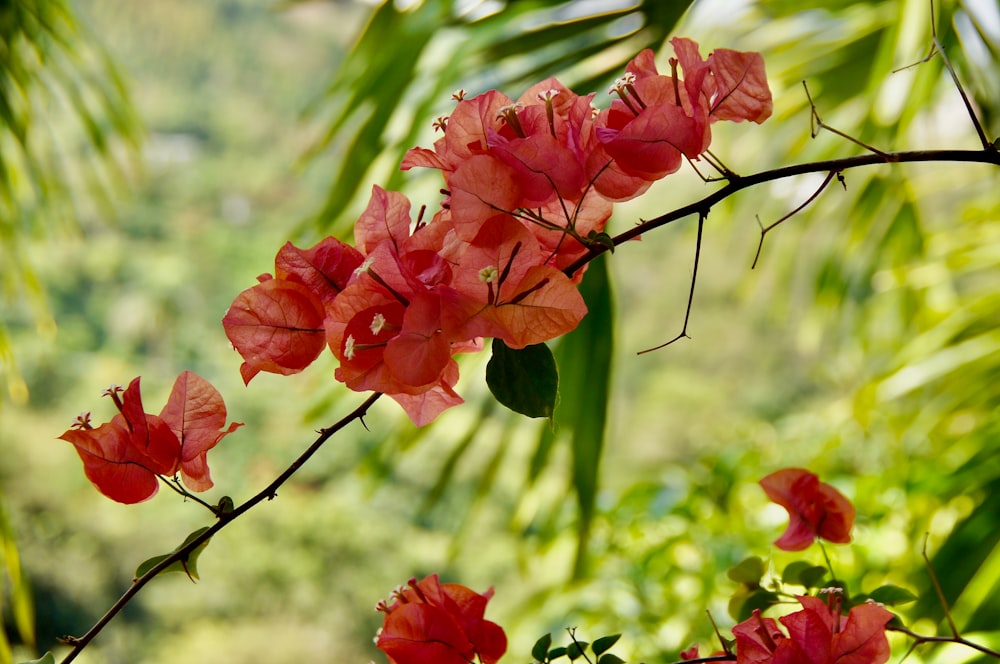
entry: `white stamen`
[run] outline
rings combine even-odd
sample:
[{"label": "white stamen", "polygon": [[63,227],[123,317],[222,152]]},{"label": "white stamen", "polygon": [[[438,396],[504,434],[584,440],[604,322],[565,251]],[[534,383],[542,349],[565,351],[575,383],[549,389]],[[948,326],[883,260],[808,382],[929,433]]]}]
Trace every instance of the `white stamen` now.
[{"label": "white stamen", "polygon": [[499,277],[497,266],[489,265],[479,270],[478,276],[481,281],[485,283],[494,283]]}]

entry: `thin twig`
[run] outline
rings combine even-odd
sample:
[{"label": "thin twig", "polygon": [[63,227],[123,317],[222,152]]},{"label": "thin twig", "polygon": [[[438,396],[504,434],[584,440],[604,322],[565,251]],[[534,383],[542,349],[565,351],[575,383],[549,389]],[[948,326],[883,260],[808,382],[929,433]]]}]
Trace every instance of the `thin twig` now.
[{"label": "thin twig", "polygon": [[636,354],[642,354],[661,349],[683,338],[689,338],[687,332],[694,295],[702,241],[704,221],[707,215],[703,214],[699,216],[694,262],[690,288],[686,311],[682,329],[678,335],[666,342],[652,348],[640,351]]},{"label": "thin twig", "polygon": [[950,636],[935,636],[921,635],[913,632],[907,628],[887,625],[885,630],[898,632],[906,635],[916,640],[911,649],[923,643],[953,643],[965,646],[983,653],[1000,660],[1000,652],[968,640],[958,635]]},{"label": "thin twig", "polygon": [[949,624],[951,630],[954,637],[959,638],[959,632],[951,614],[948,602],[945,597],[941,586],[939,580],[927,554],[927,545],[929,534],[926,533],[921,553],[922,557],[938,598]]},{"label": "thin twig", "polygon": [[933,38],[934,44],[944,63],[959,93],[980,140],[984,150],[992,150],[996,151],[997,149],[989,140],[977,116],[970,100],[957,76],[956,72],[939,41],[936,35]]},{"label": "thin twig", "polygon": [[[750,269],[755,269],[762,251],[765,235],[771,230],[799,212],[811,203],[829,185],[833,178],[839,175],[839,171],[830,171],[819,187],[799,206],[776,221],[765,227],[761,224],[761,234],[757,250],[752,264]],[[760,224],[759,217],[758,224]]]},{"label": "thin twig", "polygon": [[70,664],[80,653],[127,604],[150,581],[177,561],[184,560],[193,552],[230,523],[259,503],[274,497],[278,488],[294,474],[327,440],[354,420],[360,419],[382,394],[376,392],[370,396],[357,408],[330,427],[321,430],[318,437],[287,469],[260,492],[230,512],[218,514],[219,519],[214,525],[160,562],[146,573],[134,580],[131,586],[83,637],[65,637],[61,640],[74,647],[63,660],[61,664]]},{"label": "thin twig", "polygon": [[213,514],[218,515],[217,507],[210,504],[197,496],[192,494],[179,484],[177,478],[169,479],[161,474],[156,476],[169,488],[185,498],[185,501],[189,499],[209,509]]},{"label": "thin twig", "polygon": [[824,129],[856,144],[876,154],[884,157],[886,153],[863,142],[825,123],[820,117],[816,106],[809,92],[806,82],[801,81],[811,108],[811,137],[816,138],[820,130]]}]

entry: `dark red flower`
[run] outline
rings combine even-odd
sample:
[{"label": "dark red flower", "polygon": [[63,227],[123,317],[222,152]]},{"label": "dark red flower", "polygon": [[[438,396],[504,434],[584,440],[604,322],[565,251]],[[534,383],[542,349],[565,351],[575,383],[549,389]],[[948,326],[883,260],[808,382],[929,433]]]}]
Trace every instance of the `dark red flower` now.
[{"label": "dark red flower", "polygon": [[377,609],[385,614],[384,622],[376,641],[376,646],[387,655],[391,664],[468,664],[477,660],[482,664],[494,664],[506,651],[506,636],[500,626],[483,618],[487,602],[492,596],[492,588],[481,595],[459,584],[441,584],[436,574],[419,581],[411,578],[407,587],[395,590],[391,603],[380,602]]},{"label": "dark red flower", "polygon": [[890,649],[884,626],[894,617],[889,611],[875,603],[861,604],[850,609],[846,616],[842,612],[839,594],[831,592],[826,601],[818,597],[803,596],[797,597],[803,609],[779,618],[788,631],[787,637],[773,619],[761,617],[759,609],[747,620],[733,627],[736,642],[737,664],[883,664],[890,657]]},{"label": "dark red flower", "polygon": [[817,536],[834,543],[848,543],[851,538],[850,532],[854,522],[855,510],[849,501],[835,488],[819,481],[816,475],[804,469],[790,468],[777,471],[760,480],[760,484],[770,499],[788,511],[790,519],[788,528],[774,544],[785,551],[805,550]]}]

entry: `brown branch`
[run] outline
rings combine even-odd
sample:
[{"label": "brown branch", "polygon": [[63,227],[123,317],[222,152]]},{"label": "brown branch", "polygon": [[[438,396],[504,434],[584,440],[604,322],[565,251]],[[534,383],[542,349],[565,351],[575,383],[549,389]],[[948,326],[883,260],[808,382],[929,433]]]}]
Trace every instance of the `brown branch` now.
[{"label": "brown branch", "polygon": [[[880,164],[939,162],[979,163],[1000,166],[1000,150],[968,150],[946,149],[938,150],[904,151],[879,154],[869,154],[791,165],[736,178],[712,193],[699,200],[639,224],[613,237],[610,242],[616,247],[649,231],[694,214],[706,216],[713,206],[738,192],[764,183],[810,173],[837,172],[855,168]],[[605,245],[591,245],[587,252],[564,269],[564,273],[571,276],[598,256],[609,250]]]},{"label": "brown branch", "polygon": [[355,420],[361,420],[382,393],[374,393],[353,411],[331,426],[320,430],[318,438],[283,472],[265,488],[229,513],[219,513],[217,522],[203,533],[167,557],[145,574],[134,580],[131,586],[107,612],[94,625],[83,637],[63,637],[62,640],[73,647],[60,664],[70,664],[80,653],[127,604],[149,582],[177,561],[184,560],[199,547],[237,518],[261,502],[273,499],[277,494],[278,488],[288,480],[329,438]]}]

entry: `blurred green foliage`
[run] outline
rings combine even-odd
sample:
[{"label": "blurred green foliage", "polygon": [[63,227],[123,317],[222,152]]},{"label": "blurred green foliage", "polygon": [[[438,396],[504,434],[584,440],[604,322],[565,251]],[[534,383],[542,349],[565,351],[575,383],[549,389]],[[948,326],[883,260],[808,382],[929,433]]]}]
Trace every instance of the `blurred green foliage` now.
[{"label": "blurred green foliage", "polygon": [[[31,306],[27,318],[41,334],[52,336],[54,327],[37,266],[28,249],[27,239],[78,231],[79,225],[108,212],[115,191],[135,165],[134,155],[141,131],[117,68],[65,0],[17,0],[0,5],[0,300],[7,311],[21,301]],[[24,384],[15,368],[15,359],[3,323],[0,319],[0,370],[7,398],[25,400]]]},{"label": "blurred green foliage", "polygon": [[[393,585],[433,571],[481,590],[496,585],[489,616],[509,629],[512,658],[526,657],[538,635],[576,625],[582,638],[622,631],[615,652],[630,660],[667,663],[692,642],[715,643],[704,609],[727,626],[729,597],[740,587],[725,571],[754,554],[773,572],[797,559],[769,547],[784,523],[754,482],[778,466],[807,466],[851,496],[860,513],[855,545],[830,549],[834,565],[855,593],[894,583],[921,595],[899,611],[927,634],[940,628],[941,614],[919,556],[924,537],[961,629],[990,631],[1000,580],[997,543],[1000,341],[997,337],[998,177],[989,167],[925,164],[857,170],[767,237],[760,266],[749,271],[762,222],[779,218],[807,198],[819,183],[807,177],[742,193],[715,209],[707,222],[689,340],[638,358],[633,354],[676,335],[683,320],[694,248],[694,220],[652,233],[590,267],[587,326],[554,347],[564,384],[554,430],[500,411],[482,383],[485,358],[465,357],[459,390],[469,402],[422,431],[410,427],[391,404],[378,404],[362,428],[339,435],[269,504],[216,537],[199,560],[199,584],[173,574],[152,584],[79,660],[96,662],[291,661],[328,655],[339,660],[378,658],[369,643],[379,620],[368,608]],[[80,237],[19,235],[50,302],[59,344],[37,334],[34,320],[16,305],[3,312],[31,399],[2,410],[0,477],[37,605],[39,646],[52,649],[56,635],[84,632],[128,584],[137,563],[172,549],[208,517],[168,496],[128,509],[94,492],[69,447],[53,440],[81,408],[108,415],[99,390],[141,374],[152,401],[182,369],[193,369],[220,387],[233,418],[248,423],[211,456],[218,492],[245,498],[278,473],[313,436],[357,400],[332,383],[330,360],[292,378],[261,376],[245,391],[218,322],[230,300],[272,265],[274,252],[291,235],[305,242],[349,222],[372,181],[436,199],[437,179],[394,173],[403,149],[433,141],[429,123],[447,110],[450,91],[498,86],[513,97],[536,77],[557,73],[580,92],[599,90],[639,48],[684,33],[703,46],[763,51],[775,97],[775,116],[761,127],[716,127],[712,150],[736,173],[855,153],[862,149],[826,132],[811,141],[805,79],[824,121],[879,148],[976,147],[975,134],[938,59],[892,73],[923,58],[930,48],[930,16],[926,2],[755,2],[734,9],[725,3],[621,2],[597,15],[594,3],[520,0],[503,3],[293,3],[273,11],[252,0],[78,1],[79,13],[118,62],[148,132],[142,175],[111,226],[82,220]],[[937,32],[994,137],[1000,108],[991,4],[944,2],[937,9]],[[617,210],[612,230],[679,206],[712,189],[686,170]]]}]

